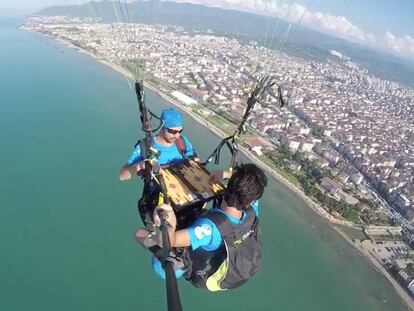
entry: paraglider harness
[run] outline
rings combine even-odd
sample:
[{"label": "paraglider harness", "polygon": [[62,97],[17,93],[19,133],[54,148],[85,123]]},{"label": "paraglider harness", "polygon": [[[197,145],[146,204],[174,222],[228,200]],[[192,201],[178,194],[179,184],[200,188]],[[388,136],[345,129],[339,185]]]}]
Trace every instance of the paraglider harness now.
[{"label": "paraglider harness", "polygon": [[[258,80],[255,85],[252,92],[249,97],[247,101],[247,106],[241,121],[238,127],[232,135],[227,137],[223,139],[212,153],[206,160],[205,164],[210,163],[214,159],[217,166],[220,161],[221,149],[226,145],[231,154],[230,164],[229,166],[230,170],[237,166],[236,158],[238,151],[238,141],[241,134],[245,133],[246,129],[245,124],[253,109],[256,103],[266,91],[270,89],[275,83],[272,76],[266,75]],[[279,107],[283,107],[285,104],[281,94],[281,90],[279,86],[277,86],[278,95]]]},{"label": "paraglider harness", "polygon": [[[250,277],[256,273],[261,264],[260,231],[258,228],[258,221],[252,207],[246,209],[246,220],[243,225],[235,225],[230,222],[224,214],[218,212],[206,213],[204,217],[215,223],[222,235],[224,243],[220,247],[220,249],[214,252],[210,252],[200,248],[196,250],[188,249],[185,254],[186,268],[185,278],[195,286],[201,288],[205,288],[211,291],[215,291],[239,287],[247,281]],[[207,159],[204,164],[208,164],[214,159],[217,166],[220,161],[221,150],[225,145],[229,150],[231,155],[229,171],[233,171],[237,166],[238,141],[241,134],[246,132],[245,124],[255,105],[265,92],[275,84],[271,76],[263,76],[256,83],[248,99],[246,110],[238,127],[233,134],[223,139],[212,153]],[[277,85],[277,90],[279,94],[279,108],[283,107],[286,104],[281,95],[281,89]],[[214,199],[213,206],[219,207],[224,199],[220,196]],[[237,247],[233,246],[238,243]]]},{"label": "paraglider harness", "polygon": [[213,222],[220,233],[222,238],[222,242],[218,249],[214,251],[208,251],[201,247],[194,250],[190,248],[186,249],[185,257],[186,263],[186,271],[185,278],[196,287],[206,289],[210,291],[217,291],[239,287],[249,280],[261,267],[262,251],[261,235],[259,225],[259,221],[252,206],[248,206],[243,209],[245,215],[244,220],[240,223],[234,224],[224,213],[213,210],[202,217]]},{"label": "paraglider harness", "polygon": [[[145,133],[145,138],[137,143],[141,145],[141,153],[145,160],[145,167],[143,176],[144,184],[144,191],[143,196],[140,200],[138,206],[141,218],[146,226],[151,221],[153,209],[158,205],[164,203],[170,204],[170,200],[161,167],[157,161],[159,152],[153,148],[153,138],[152,133],[160,129],[162,125],[153,131],[150,122],[150,115],[160,119],[146,107],[143,88],[142,81],[136,81],[135,85],[135,89],[139,106],[140,118],[142,125],[142,129]],[[219,164],[221,149],[226,145],[231,153],[230,170],[237,166],[236,159],[238,148],[238,140],[241,134],[245,132],[245,124],[253,109],[255,104],[265,92],[275,84],[272,76],[263,76],[257,81],[247,102],[247,107],[240,124],[233,134],[223,139],[213,152],[202,165],[204,166],[211,162],[214,157],[215,164]],[[172,310],[177,311],[182,309],[174,271],[174,265],[171,256],[172,252],[168,232],[168,224],[165,217],[161,216],[161,223],[160,230],[162,234],[162,241],[163,249],[157,246],[150,248],[156,257],[160,259],[162,266],[165,270],[166,274],[166,279],[168,310]],[[203,211],[199,206],[195,207],[184,221],[180,223],[177,216],[177,228],[181,227],[184,228],[189,226],[191,221],[195,220]],[[279,99],[279,103],[280,107],[284,106],[284,102],[281,96],[281,91],[278,85]],[[221,201],[221,196],[216,194],[215,201],[217,207]],[[178,143],[177,148],[180,152],[185,151],[185,148]],[[159,191],[153,191],[158,187]]]},{"label": "paraglider harness", "polygon": [[[152,214],[156,206],[160,204],[159,199],[160,189],[159,185],[153,182],[147,183],[144,179],[144,186],[142,195],[138,202],[138,209],[141,219],[146,227],[150,227],[153,225],[152,220]],[[184,139],[181,135],[176,141],[175,144],[183,160],[184,161],[189,159],[187,155],[187,149],[186,144]],[[136,143],[135,147],[140,146],[141,154],[147,154],[147,148],[145,138],[144,140],[140,140]],[[190,221],[186,215],[179,224],[179,228],[184,228]],[[155,159],[158,159],[160,152],[156,150],[151,146],[151,152],[154,152]],[[141,175],[143,177],[144,172],[138,172],[138,175]],[[200,207],[196,210],[200,210],[200,214],[202,212]],[[197,156],[195,153],[192,158]]]}]

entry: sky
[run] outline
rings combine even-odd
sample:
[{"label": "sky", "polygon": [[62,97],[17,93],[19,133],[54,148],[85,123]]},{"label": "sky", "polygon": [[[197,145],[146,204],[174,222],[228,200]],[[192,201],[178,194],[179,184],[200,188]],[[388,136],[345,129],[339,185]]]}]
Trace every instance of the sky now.
[{"label": "sky", "polygon": [[[170,0],[177,2],[189,2],[193,3],[252,12],[279,17],[293,23],[299,23],[304,26],[377,49],[386,51],[395,55],[414,61],[414,10],[414,0],[408,0]],[[46,6],[55,5],[81,4],[87,2],[86,0],[21,0],[5,1],[1,0],[0,5],[0,15],[30,14]]]}]

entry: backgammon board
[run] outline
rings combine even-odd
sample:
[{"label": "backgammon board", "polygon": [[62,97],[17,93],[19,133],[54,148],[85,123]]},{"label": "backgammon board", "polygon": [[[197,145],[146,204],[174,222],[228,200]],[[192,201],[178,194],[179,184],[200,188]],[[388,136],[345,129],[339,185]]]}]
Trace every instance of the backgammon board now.
[{"label": "backgammon board", "polygon": [[209,180],[210,173],[205,167],[191,160],[180,163],[170,165],[160,170],[164,178],[169,197],[173,207],[177,210],[181,209],[185,206],[200,202],[206,202],[223,193],[225,189],[224,185],[220,183],[211,183]]}]

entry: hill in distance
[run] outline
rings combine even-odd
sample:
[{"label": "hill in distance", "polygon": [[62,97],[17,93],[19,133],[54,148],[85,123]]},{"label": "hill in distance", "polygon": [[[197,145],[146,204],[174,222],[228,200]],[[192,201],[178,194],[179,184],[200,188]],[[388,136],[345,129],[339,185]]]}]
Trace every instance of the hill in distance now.
[{"label": "hill in distance", "polygon": [[[63,15],[83,18],[88,17],[94,18],[99,17],[104,23],[125,22],[151,24],[174,25],[181,26],[190,31],[205,31],[210,30],[219,35],[223,35],[247,41],[254,40],[269,48],[278,49],[282,38],[285,34],[289,24],[285,21],[257,14],[187,3],[180,3],[156,0],[148,1],[138,1],[126,4],[121,2],[104,0],[100,2],[93,1],[80,5],[54,6],[44,8],[35,14],[44,16]],[[391,55],[370,49],[366,47],[294,24],[281,51],[292,56],[323,62],[333,58],[329,51],[333,49],[337,50],[351,58],[351,60],[361,65],[377,76],[389,80],[399,82],[408,86],[414,87],[414,64]],[[265,29],[269,29],[267,38]],[[278,25],[276,31],[274,31],[276,23]]]}]

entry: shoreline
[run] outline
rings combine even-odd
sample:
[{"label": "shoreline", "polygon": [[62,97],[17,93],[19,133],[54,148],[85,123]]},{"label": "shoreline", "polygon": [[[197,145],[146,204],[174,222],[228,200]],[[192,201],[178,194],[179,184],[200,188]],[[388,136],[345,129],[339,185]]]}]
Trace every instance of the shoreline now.
[{"label": "shoreline", "polygon": [[392,276],[381,264],[371,253],[371,252],[365,249],[362,245],[362,240],[357,240],[353,241],[339,228],[335,228],[339,235],[341,235],[357,252],[368,264],[385,278],[389,282],[408,309],[414,310],[414,302],[413,300],[406,291]]},{"label": "shoreline", "polygon": [[[251,152],[244,147],[239,146],[239,150],[249,159],[264,169],[273,179],[282,184],[298,197],[317,214],[335,231],[343,238],[347,241],[350,246],[375,270],[379,273],[389,282],[408,309],[414,310],[414,300],[407,294],[405,290],[371,254],[349,238],[342,230],[334,225],[339,225],[359,229],[361,228],[351,222],[343,220],[336,219],[326,211],[318,204],[311,199],[301,190],[265,163],[260,160]],[[171,104],[179,108],[195,121],[201,125],[206,127],[209,131],[221,138],[228,136],[223,131],[211,123],[196,114],[187,106],[180,103],[169,95],[158,89],[154,86],[148,83],[144,82],[144,86],[152,91]],[[62,39],[45,35],[56,40],[68,47],[76,49],[79,52],[88,55],[98,62],[114,70],[122,75],[127,79],[134,79],[133,75],[128,71],[122,67],[98,56],[90,52]]]}]

